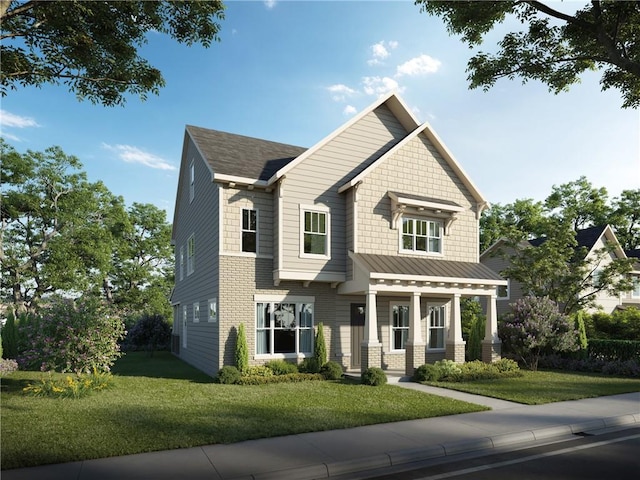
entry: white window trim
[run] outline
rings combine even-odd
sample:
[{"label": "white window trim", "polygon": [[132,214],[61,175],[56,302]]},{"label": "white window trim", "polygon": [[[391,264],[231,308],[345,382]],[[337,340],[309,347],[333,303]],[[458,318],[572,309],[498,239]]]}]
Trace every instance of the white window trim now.
[{"label": "white window trim", "polygon": [[189,195],[190,203],[194,200],[195,196],[195,160],[192,159],[192,160],[189,166]]},{"label": "white window trim", "polygon": [[[196,253],[195,238],[195,234],[192,234],[188,237],[187,242],[187,277],[194,273],[195,269],[195,257]],[[189,245],[193,240],[193,253],[194,254],[190,255],[190,250]]]},{"label": "white window trim", "polygon": [[[255,359],[285,359],[304,358],[312,356],[314,345],[313,341],[315,334],[316,320],[315,313],[315,297],[276,295],[254,295],[254,332],[256,339],[254,350]],[[311,352],[300,352],[300,327],[299,322],[296,322],[296,336],[295,343],[296,352],[286,353],[258,353],[257,330],[258,330],[257,303],[269,303],[276,304],[287,303],[296,305],[296,312],[299,312],[302,304],[313,304],[312,316],[311,333],[312,337]],[[272,349],[274,346],[275,321],[270,318],[268,330],[270,337],[270,343]]]},{"label": "white window trim", "polygon": [[193,304],[193,323],[199,323],[200,321],[200,306],[199,302],[197,302]]},{"label": "white window trim", "polygon": [[217,322],[218,318],[218,311],[217,298],[213,298],[208,300],[208,322],[213,323]]},{"label": "white window trim", "polygon": [[184,254],[184,246],[181,246],[179,252],[179,279],[182,281],[184,278],[184,270],[185,264],[184,259],[185,261]]},{"label": "white window trim", "polygon": [[[389,305],[389,353],[402,353],[406,351],[406,349],[394,349],[394,339],[393,314],[393,306],[405,306],[410,308],[410,303],[405,301],[395,302],[391,301]],[[410,326],[405,329],[409,330]],[[411,312],[408,314],[411,315]],[[410,325],[410,318],[409,323]]]},{"label": "white window trim", "polygon": [[[260,218],[258,209],[249,207],[241,207],[240,226],[240,253],[244,256],[258,256],[260,251],[260,243],[259,224]],[[242,238],[245,231],[250,232],[254,232],[251,230],[245,230],[243,227],[243,218],[245,210],[250,211],[255,211],[256,215],[256,228],[255,232],[256,236],[256,252],[247,252],[241,249],[243,248]]]},{"label": "white window trim", "polygon": [[[428,352],[442,352],[446,351],[447,330],[448,324],[447,319],[448,311],[447,305],[442,303],[431,303],[427,305],[427,315],[426,320],[427,324],[427,328],[426,347]],[[443,328],[443,347],[433,348],[430,347],[431,333],[431,319],[430,315],[431,311],[431,308],[443,308]]]},{"label": "white window trim", "polygon": [[496,300],[502,300],[502,301],[511,299],[510,298],[510,279],[507,279],[506,292],[506,296],[500,296],[500,287],[496,287]]},{"label": "white window trim", "polygon": [[187,322],[187,311],[188,313],[187,305],[183,305],[182,308],[182,346],[183,348],[187,348],[187,329],[188,331]]},{"label": "white window trim", "polygon": [[[300,219],[299,228],[300,233],[299,240],[299,258],[316,259],[331,259],[331,215],[329,207],[322,205],[307,205],[299,204]],[[308,212],[314,212],[326,214],[326,221],[325,248],[326,254],[320,254],[304,253],[304,237],[305,213]]]},{"label": "white window trim", "polygon": [[[399,221],[399,226],[398,230],[399,234],[398,241],[398,245],[399,253],[416,255],[427,256],[443,256],[444,252],[444,224],[441,220],[430,218],[421,218],[412,216],[410,217],[402,217]],[[440,252],[435,252],[410,249],[403,249],[403,230],[404,220],[411,220],[414,222],[414,233],[415,232],[415,221],[422,221],[438,223],[440,227]],[[427,235],[427,247],[429,237]],[[413,237],[417,236],[413,233]]]}]

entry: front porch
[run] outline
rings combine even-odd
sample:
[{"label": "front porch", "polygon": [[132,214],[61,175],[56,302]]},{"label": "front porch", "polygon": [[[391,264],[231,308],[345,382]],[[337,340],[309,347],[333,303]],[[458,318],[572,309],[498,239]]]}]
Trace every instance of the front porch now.
[{"label": "front porch", "polygon": [[500,358],[501,345],[497,332],[496,289],[498,285],[506,285],[506,281],[486,267],[478,263],[446,261],[438,259],[358,254],[349,253],[354,266],[352,279],[339,287],[339,294],[363,294],[366,300],[363,337],[360,347],[360,372],[372,367],[383,367],[384,348],[379,335],[378,309],[378,297],[389,297],[398,299],[397,305],[389,309],[389,321],[390,329],[388,351],[401,346],[404,353],[404,373],[409,376],[421,365],[442,357],[462,364],[465,360],[465,344],[462,334],[460,299],[464,296],[476,297],[485,296],[487,305],[487,318],[482,353],[483,362],[491,362]]}]

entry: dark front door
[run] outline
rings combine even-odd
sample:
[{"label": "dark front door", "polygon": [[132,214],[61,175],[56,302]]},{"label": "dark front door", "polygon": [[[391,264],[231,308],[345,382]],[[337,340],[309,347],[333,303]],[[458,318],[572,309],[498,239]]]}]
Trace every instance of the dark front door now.
[{"label": "dark front door", "polygon": [[364,340],[365,312],[366,308],[366,304],[357,304],[351,303],[351,310],[350,320],[351,324],[351,368],[361,368],[361,344]]}]

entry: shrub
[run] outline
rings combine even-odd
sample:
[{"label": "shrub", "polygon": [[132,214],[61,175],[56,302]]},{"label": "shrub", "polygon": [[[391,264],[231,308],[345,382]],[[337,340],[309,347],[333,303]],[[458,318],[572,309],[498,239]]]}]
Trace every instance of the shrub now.
[{"label": "shrub", "polygon": [[623,361],[635,359],[640,361],[640,341],[622,340],[610,340],[594,339],[589,342],[588,352],[590,357],[601,359],[608,361]]},{"label": "shrub", "polygon": [[443,380],[450,379],[454,379],[459,376],[463,372],[458,364],[451,360],[443,359],[434,363],[434,366],[439,370],[441,379]]},{"label": "shrub", "polygon": [[18,322],[13,312],[9,312],[5,323],[1,330],[2,352],[2,358],[12,359],[16,359],[18,355],[18,335],[17,324]]},{"label": "shrub", "polygon": [[291,374],[267,376],[242,376],[237,383],[241,385],[263,385],[279,383],[298,383],[302,382],[324,380],[323,376],[319,374],[301,373],[289,373]]},{"label": "shrub", "polygon": [[602,312],[597,312],[590,315],[585,315],[585,321],[588,339],[595,339],[630,340],[640,341],[640,310],[632,307],[621,310],[617,310],[610,314]]},{"label": "shrub", "polygon": [[327,361],[327,354],[323,331],[323,324],[324,323],[320,322],[317,327],[317,332],[315,337],[314,348],[314,353],[313,358],[316,360],[318,368],[324,365]]},{"label": "shrub", "polygon": [[586,355],[587,350],[588,346],[588,342],[584,317],[584,311],[577,311],[575,318],[575,326],[578,333],[578,339],[579,349],[582,354],[582,356]]},{"label": "shrub", "polygon": [[425,364],[418,367],[415,371],[413,377],[413,381],[417,382],[432,381],[436,381],[440,380],[441,376],[441,372],[439,368],[432,364]]},{"label": "shrub", "polygon": [[382,369],[378,367],[370,367],[362,373],[361,379],[361,383],[365,385],[375,386],[379,386],[383,385],[387,383],[387,379],[386,375]]},{"label": "shrub", "polygon": [[324,364],[320,369],[320,374],[327,380],[339,380],[343,375],[343,370],[341,365],[337,362],[333,361],[329,361]]},{"label": "shrub", "polygon": [[221,384],[235,384],[239,383],[241,378],[241,374],[239,370],[234,366],[223,366],[218,372],[216,377],[216,381]]},{"label": "shrub", "polygon": [[313,357],[308,357],[303,360],[298,366],[298,370],[303,373],[318,373],[320,369],[320,365],[318,363],[317,359]]},{"label": "shrub", "polygon": [[497,369],[500,372],[517,372],[521,370],[517,362],[511,359],[506,358],[502,358],[492,363]]},{"label": "shrub", "polygon": [[120,318],[109,314],[105,306],[95,299],[83,299],[76,302],[54,297],[49,304],[41,310],[41,316],[27,318],[19,323],[19,351],[17,360],[21,369],[30,370],[54,370],[63,372],[90,373],[94,368],[100,371],[108,371],[115,361],[121,354],[119,343],[125,336],[124,326]]},{"label": "shrub", "polygon": [[49,371],[48,377],[44,377],[38,382],[34,384],[29,384],[23,388],[23,392],[28,395],[40,397],[80,398],[97,391],[101,391],[110,387],[112,383],[112,374],[95,370],[92,373],[73,376],[68,375],[62,379],[55,379]]},{"label": "shrub", "polygon": [[298,373],[298,368],[296,364],[279,359],[277,360],[272,360],[266,363],[265,365],[272,370],[274,375],[283,375],[293,373]]},{"label": "shrub", "polygon": [[577,334],[574,326],[565,315],[561,314],[558,310],[557,304],[547,297],[535,297],[527,296],[511,304],[512,311],[504,316],[499,323],[499,335],[506,350],[514,353],[531,370],[537,370],[540,356],[546,353],[575,351],[579,348]]},{"label": "shrub", "polygon": [[249,358],[248,347],[245,333],[244,324],[240,323],[238,327],[237,334],[235,353],[235,358],[236,366],[240,372],[244,372],[248,368]]},{"label": "shrub", "polygon": [[274,376],[274,373],[268,366],[262,365],[258,366],[251,366],[247,367],[241,372],[242,376],[250,376],[269,377]]},{"label": "shrub", "polygon": [[0,377],[7,375],[17,370],[18,370],[18,365],[16,361],[12,359],[1,359],[0,357]]},{"label": "shrub", "polygon": [[171,327],[162,315],[157,314],[153,315],[145,314],[137,321],[128,333],[126,339],[126,348],[134,350],[146,350],[152,354],[157,350],[169,350],[171,338]]}]

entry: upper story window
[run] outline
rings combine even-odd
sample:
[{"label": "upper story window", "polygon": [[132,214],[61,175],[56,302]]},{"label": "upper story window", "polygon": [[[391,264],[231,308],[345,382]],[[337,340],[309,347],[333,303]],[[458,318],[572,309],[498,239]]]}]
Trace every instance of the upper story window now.
[{"label": "upper story window", "polygon": [[191,275],[194,271],[195,267],[195,238],[192,234],[187,241],[187,275]]},{"label": "upper story window", "polygon": [[258,220],[258,214],[257,210],[247,209],[242,209],[242,252],[248,252],[257,253],[258,234],[257,230]]},{"label": "upper story window", "polygon": [[301,241],[302,247],[301,252],[301,256],[318,256],[330,258],[330,215],[328,210],[321,207],[301,207]]},{"label": "upper story window", "polygon": [[404,218],[402,226],[401,246],[401,250],[420,253],[442,253],[442,236],[443,232],[442,223],[438,221],[417,219],[413,218]]},{"label": "upper story window", "polygon": [[195,194],[195,168],[194,161],[192,161],[189,167],[189,194],[190,202],[193,201]]},{"label": "upper story window", "polygon": [[509,300],[510,298],[510,280],[507,280],[507,285],[499,285],[497,288],[497,300]]}]

